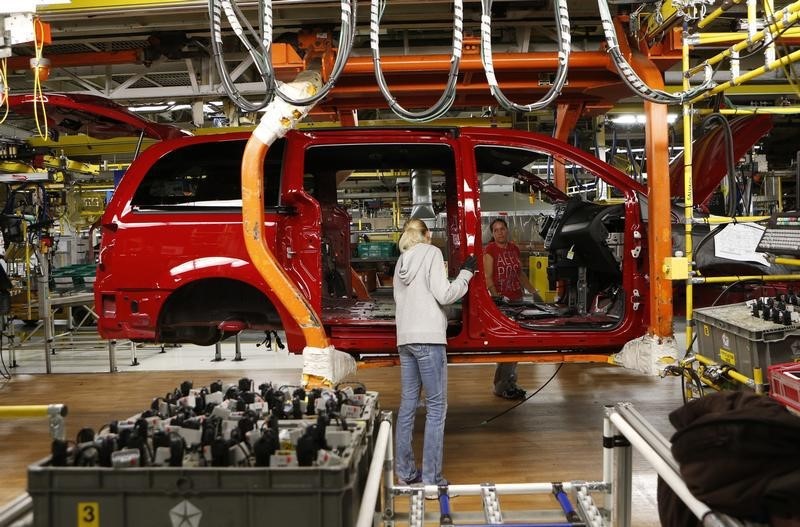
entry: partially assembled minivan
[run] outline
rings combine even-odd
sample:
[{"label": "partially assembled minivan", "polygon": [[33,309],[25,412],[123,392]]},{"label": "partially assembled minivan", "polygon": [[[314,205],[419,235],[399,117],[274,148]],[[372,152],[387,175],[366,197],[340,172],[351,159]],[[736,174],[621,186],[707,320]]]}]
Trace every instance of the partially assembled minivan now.
[{"label": "partially assembled minivan", "polygon": [[[550,294],[516,303],[500,302],[490,296],[479,272],[462,301],[449,309],[448,350],[450,354],[565,350],[616,350],[645,331],[648,319],[647,240],[639,202],[646,188],[623,173],[587,153],[546,136],[517,130],[492,128],[345,128],[291,131],[270,147],[264,162],[265,227],[269,248],[322,322],[332,346],[362,357],[395,351],[394,307],[390,277],[396,253],[363,251],[382,237],[384,245],[397,239],[390,228],[363,233],[375,200],[359,190],[360,181],[379,180],[386,186],[378,195],[391,202],[395,231],[408,216],[425,218],[443,252],[452,277],[469,254],[481,255],[488,238],[488,223],[499,214],[511,220],[522,218],[528,231],[522,253],[533,255]],[[242,233],[240,166],[248,133],[228,133],[179,138],[160,142],[144,151],[126,171],[101,220],[102,237],[95,288],[99,330],[103,338],[165,343],[212,344],[243,330],[285,330],[289,351],[300,353],[304,347],[303,334],[249,259]],[[576,185],[573,196],[563,193],[549,183],[555,164],[561,162]],[[372,288],[363,287],[374,272],[381,273]],[[513,204],[521,194],[526,203]],[[490,191],[500,181],[500,192]]]}]

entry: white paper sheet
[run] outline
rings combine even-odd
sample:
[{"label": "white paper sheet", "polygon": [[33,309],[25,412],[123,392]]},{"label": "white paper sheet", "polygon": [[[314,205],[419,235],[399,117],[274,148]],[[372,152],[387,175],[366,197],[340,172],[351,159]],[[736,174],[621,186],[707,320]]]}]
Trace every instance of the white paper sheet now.
[{"label": "white paper sheet", "polygon": [[771,266],[764,253],[756,252],[756,248],[763,234],[765,227],[754,223],[739,223],[726,225],[714,238],[715,246],[715,256],[728,259],[740,261],[750,261]]}]

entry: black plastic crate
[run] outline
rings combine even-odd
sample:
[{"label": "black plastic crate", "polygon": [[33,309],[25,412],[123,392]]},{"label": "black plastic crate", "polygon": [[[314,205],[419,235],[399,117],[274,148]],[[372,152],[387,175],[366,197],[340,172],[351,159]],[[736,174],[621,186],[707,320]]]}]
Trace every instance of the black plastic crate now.
[{"label": "black plastic crate", "polygon": [[[267,525],[290,525],[300,527],[351,527],[355,523],[370,461],[368,453],[372,438],[368,437],[366,423],[354,423],[350,425],[359,431],[352,436],[351,446],[345,449],[341,465],[317,467],[263,467],[186,468],[158,467],[124,468],[84,467],[54,467],[49,465],[49,458],[28,468],[28,491],[33,500],[34,526],[43,527],[98,525],[112,525],[116,527],[163,526],[173,525],[251,527]],[[172,521],[177,517],[187,518],[191,517],[200,522],[181,523]]]}]

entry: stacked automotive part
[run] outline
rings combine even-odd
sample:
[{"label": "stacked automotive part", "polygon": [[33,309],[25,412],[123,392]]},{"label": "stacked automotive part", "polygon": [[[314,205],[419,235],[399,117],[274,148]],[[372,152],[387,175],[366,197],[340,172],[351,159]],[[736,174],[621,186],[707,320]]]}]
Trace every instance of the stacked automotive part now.
[{"label": "stacked automotive part", "polygon": [[52,525],[56,518],[74,517],[76,509],[85,516],[102,517],[104,524],[134,526],[160,518],[165,522],[175,515],[193,515],[205,525],[261,525],[266,516],[293,525],[352,525],[369,463],[373,423],[377,406],[377,393],[347,386],[336,390],[312,390],[262,383],[256,388],[252,380],[244,378],[227,387],[219,381],[198,389],[188,381],[163,397],[154,398],[150,408],[130,418],[112,422],[97,433],[87,428],[80,430],[74,443],[54,439],[51,458],[29,468],[29,492],[33,498],[35,525]]}]

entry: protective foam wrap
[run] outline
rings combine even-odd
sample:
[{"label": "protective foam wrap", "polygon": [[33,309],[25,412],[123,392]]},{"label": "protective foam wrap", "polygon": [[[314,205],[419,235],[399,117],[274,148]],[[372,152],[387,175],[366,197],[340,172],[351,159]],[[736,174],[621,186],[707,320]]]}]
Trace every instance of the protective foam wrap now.
[{"label": "protective foam wrap", "polygon": [[337,350],[332,345],[325,348],[318,348],[306,346],[303,351],[304,366],[303,367],[303,377],[311,376],[322,379],[327,383],[334,385],[342,381],[350,375],[357,371],[357,367],[355,359],[347,353]]},{"label": "protective foam wrap", "polygon": [[666,366],[677,363],[679,351],[676,341],[672,337],[660,338],[650,335],[646,335],[626,343],[620,352],[611,356],[615,364],[649,375],[661,375]]},{"label": "protective foam wrap", "polygon": [[[275,140],[282,137],[290,130],[294,128],[306,116],[313,105],[305,106],[299,106],[293,105],[276,96],[267,106],[259,124],[253,132],[253,136],[265,145],[272,145]],[[299,73],[294,82],[281,84],[278,89],[293,99],[307,98],[315,93],[321,85],[321,77],[318,72],[307,71]]]}]

